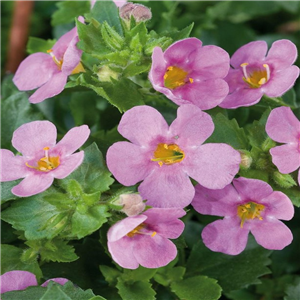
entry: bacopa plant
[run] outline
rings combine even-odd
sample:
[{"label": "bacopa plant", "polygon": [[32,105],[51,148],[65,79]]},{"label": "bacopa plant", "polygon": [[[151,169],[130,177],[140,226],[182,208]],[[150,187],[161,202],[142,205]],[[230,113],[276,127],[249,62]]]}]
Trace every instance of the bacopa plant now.
[{"label": "bacopa plant", "polygon": [[[287,300],[300,299],[299,229],[300,183],[300,103],[298,46],[300,4],[296,1],[239,2],[231,1],[147,1],[131,3],[124,1],[81,1],[41,2],[35,5],[32,21],[34,35],[53,26],[53,40],[29,37],[27,45],[28,54],[13,73],[5,75],[2,81],[2,141],[0,173],[2,238],[1,300],[21,299],[144,300],[164,299],[207,300],[227,299],[238,300],[254,299]],[[5,2],[3,19],[13,7],[11,3]],[[52,13],[50,25],[43,16]]]}]

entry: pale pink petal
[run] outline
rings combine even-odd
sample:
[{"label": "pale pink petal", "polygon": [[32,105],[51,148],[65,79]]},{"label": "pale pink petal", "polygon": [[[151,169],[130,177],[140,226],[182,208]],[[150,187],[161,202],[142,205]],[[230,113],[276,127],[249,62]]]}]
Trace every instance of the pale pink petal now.
[{"label": "pale pink petal", "polygon": [[277,142],[284,143],[297,142],[297,138],[299,137],[300,133],[300,122],[292,112],[291,108],[287,107],[279,107],[272,110],[268,118],[266,125],[266,131],[270,138]]},{"label": "pale pink petal", "polygon": [[234,188],[230,183],[222,189],[214,190],[205,188],[198,184],[195,188],[196,193],[194,198],[191,204],[197,212],[203,214],[219,216],[235,216],[237,213],[237,206],[241,201],[238,194]]},{"label": "pale pink petal", "polygon": [[149,106],[136,106],[124,113],[124,114],[119,124],[118,129],[121,135],[133,143],[138,145],[145,146],[149,144],[155,137],[165,135],[168,130],[168,124],[160,113],[155,109]]},{"label": "pale pink petal", "polygon": [[127,1],[128,0],[113,0],[117,7],[122,7]]},{"label": "pale pink petal", "polygon": [[195,82],[185,85],[174,90],[173,93],[177,98],[188,101],[203,110],[207,110],[217,106],[217,105],[221,103],[224,98],[228,95],[229,89],[228,84],[222,79],[210,79],[199,82]]},{"label": "pale pink petal", "polygon": [[62,179],[66,177],[70,174],[82,164],[84,157],[84,151],[81,151],[79,152],[66,157],[63,157],[62,156],[60,165],[55,169],[51,171],[51,175],[55,178]]},{"label": "pale pink petal", "polygon": [[214,129],[214,124],[211,117],[206,113],[202,112],[199,108],[193,105],[183,105],[178,108],[177,113],[177,117],[170,126],[170,132],[173,134],[171,135],[176,137],[176,142],[178,145],[191,146],[199,146],[213,133]]},{"label": "pale pink petal", "polygon": [[263,61],[267,53],[268,47],[266,42],[264,41],[253,41],[239,48],[233,55],[230,62],[233,67],[235,68],[239,68],[242,63],[253,63],[259,61]]},{"label": "pale pink petal", "polygon": [[133,253],[138,263],[144,267],[149,268],[157,268],[162,267],[166,265],[173,260],[174,260],[177,254],[177,248],[172,242],[165,238],[157,234],[153,237],[149,236],[144,236],[140,238],[140,242],[136,240],[133,246]]},{"label": "pale pink petal", "polygon": [[132,217],[128,217],[116,223],[108,230],[107,237],[109,242],[115,242],[123,238],[124,237],[147,219],[147,216],[143,215],[139,215]]},{"label": "pale pink petal", "polygon": [[19,66],[13,79],[14,84],[18,87],[19,90],[24,91],[35,89],[41,86],[47,82],[52,77],[53,73],[57,72],[57,67],[50,55],[45,53],[38,52],[31,55],[24,59]]},{"label": "pale pink petal", "polygon": [[299,168],[298,177],[298,183],[300,186],[300,170]]},{"label": "pale pink petal", "polygon": [[291,220],[294,215],[294,207],[290,199],[283,193],[279,191],[275,191],[265,198],[259,201],[260,204],[262,204],[266,206],[265,210],[268,217],[273,217],[277,219],[286,220]]},{"label": "pale pink petal", "polygon": [[272,162],[276,165],[278,169],[281,173],[286,174],[290,173],[298,169],[300,165],[300,151],[298,147],[300,147],[295,143],[291,144],[288,144],[275,147],[271,149],[270,148],[270,152],[272,157]]},{"label": "pale pink petal", "polygon": [[139,237],[135,236],[131,238],[127,236],[123,238],[114,242],[108,242],[108,249],[111,255],[113,260],[122,267],[124,268],[131,269],[135,269],[139,267],[139,264],[136,259],[133,252],[134,240]]},{"label": "pale pink petal", "polygon": [[64,54],[62,68],[62,72],[66,74],[66,75],[70,75],[75,68],[79,63],[81,58],[82,52],[82,50],[78,49],[76,45],[77,44],[79,40],[78,36],[74,37],[76,38],[73,38],[69,45]]},{"label": "pale pink petal", "polygon": [[243,89],[247,87],[245,84],[245,83],[242,78],[244,76],[241,69],[230,69],[228,75],[223,79],[228,83],[229,87],[229,94],[231,94],[235,91],[241,89]]},{"label": "pale pink petal", "polygon": [[299,69],[298,67],[294,65],[278,72],[276,72],[272,74],[270,79],[265,85],[261,86],[263,93],[270,97],[277,97],[281,96],[291,88],[294,84],[296,80],[299,76]]},{"label": "pale pink petal", "polygon": [[139,186],[138,190],[143,198],[147,200],[146,204],[151,206],[158,207],[168,208],[173,207],[178,207],[182,208],[190,204],[194,196],[195,191],[193,186],[187,174],[182,171],[180,167],[176,167],[176,165],[162,165],[164,166],[155,168],[151,174],[145,178],[143,182]]},{"label": "pale pink petal", "polygon": [[30,172],[28,168],[25,164],[27,159],[21,156],[15,156],[11,151],[4,149],[0,149],[1,162],[0,171],[0,181],[3,182],[10,181],[26,177],[26,175]]},{"label": "pale pink petal", "polygon": [[205,187],[211,189],[219,189],[223,188],[231,182],[239,170],[239,166],[241,159],[239,152],[235,150],[229,145],[219,143],[221,144],[205,144],[199,147],[196,151],[189,153],[189,156],[186,157],[185,169],[189,176],[196,180],[200,184]]},{"label": "pale pink petal", "polygon": [[235,179],[233,180],[233,184],[239,194],[241,201],[251,201],[260,203],[260,200],[265,198],[272,194],[273,190],[271,186],[267,183],[261,180],[256,179],[252,179],[240,177],[241,178]]},{"label": "pale pink petal", "polygon": [[285,224],[278,220],[274,218],[269,218],[260,222],[253,222],[251,225],[251,232],[254,236],[258,244],[267,249],[274,250],[281,250],[291,243],[293,239],[293,236],[289,228]]},{"label": "pale pink petal", "polygon": [[45,287],[51,282],[52,281],[53,281],[61,285],[63,285],[70,280],[67,279],[65,278],[52,278],[46,281],[40,286]]},{"label": "pale pink petal", "polygon": [[167,68],[167,65],[164,59],[164,54],[161,48],[159,47],[155,47],[152,54],[152,63],[151,68],[149,74],[149,79],[155,90],[159,87],[163,87],[164,85],[164,78],[163,78]]},{"label": "pale pink petal", "polygon": [[231,255],[237,255],[241,253],[245,248],[247,243],[248,237],[249,229],[243,228],[240,227],[240,220],[237,216],[236,218],[226,218],[222,220],[218,220],[214,222],[207,225],[203,230],[201,235],[204,243],[209,249],[216,252],[220,252]]},{"label": "pale pink petal", "polygon": [[65,135],[57,144],[53,149],[53,151],[56,151],[60,153],[60,155],[65,156],[72,154],[74,152],[84,144],[88,138],[90,134],[90,130],[88,126],[86,125],[82,125],[82,126],[71,128]]},{"label": "pale pink petal", "polygon": [[148,159],[139,146],[132,144],[128,142],[117,142],[108,149],[106,158],[108,167],[110,171],[118,181],[124,185],[128,186],[133,185],[142,180],[150,173],[152,168],[153,164],[150,157]]},{"label": "pale pink petal", "polygon": [[0,276],[1,286],[0,293],[2,294],[11,291],[19,290],[23,290],[30,286],[37,286],[38,284],[36,277],[33,273],[27,271],[23,271],[16,270],[7,272]]},{"label": "pale pink petal", "polygon": [[282,40],[278,40],[273,43],[272,46],[269,51],[267,56],[266,63],[271,63],[274,68],[279,69],[283,69],[288,67],[292,65],[295,61],[297,57],[297,50],[296,45],[289,40],[283,39]]},{"label": "pale pink petal", "polygon": [[48,121],[35,121],[21,125],[18,129],[14,131],[12,139],[12,146],[25,156],[34,156],[42,151],[44,147],[52,148],[56,143],[57,133],[56,128],[54,124]]},{"label": "pale pink petal", "polygon": [[12,193],[20,197],[28,197],[42,192],[49,188],[52,184],[54,179],[52,175],[51,174],[47,174],[44,172],[39,171],[35,171],[35,173],[30,174],[17,185],[12,189]]},{"label": "pale pink petal", "polygon": [[36,90],[29,98],[30,103],[39,103],[45,100],[45,99],[53,97],[62,92],[64,88],[67,81],[67,75],[61,72],[57,72],[51,77],[49,81]]}]

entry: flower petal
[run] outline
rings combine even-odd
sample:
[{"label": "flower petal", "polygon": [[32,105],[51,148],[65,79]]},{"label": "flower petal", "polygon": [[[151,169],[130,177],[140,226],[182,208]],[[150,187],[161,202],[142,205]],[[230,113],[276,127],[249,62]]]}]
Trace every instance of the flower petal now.
[{"label": "flower petal", "polygon": [[278,169],[281,173],[286,174],[290,173],[298,169],[300,165],[300,150],[296,147],[299,145],[295,144],[285,144],[287,145],[283,145],[272,148],[270,151],[272,158],[272,162],[276,165]]},{"label": "flower petal", "polygon": [[149,268],[157,268],[165,266],[175,258],[177,254],[177,248],[172,242],[156,233],[155,237],[148,236],[144,236],[140,237],[140,241],[135,241],[133,248],[133,253],[138,263],[144,267]]},{"label": "flower petal", "polygon": [[75,36],[70,43],[64,54],[63,62],[62,67],[62,72],[66,74],[66,75],[70,75],[75,68],[79,63],[81,58],[82,52],[82,50],[78,49],[76,45],[77,44],[79,40],[78,36]]},{"label": "flower petal", "polygon": [[205,187],[211,189],[219,189],[223,188],[231,182],[239,170],[239,166],[241,159],[239,152],[235,150],[230,146],[226,144],[205,144],[201,146],[195,151],[186,157],[185,169],[189,176],[196,180],[200,184]]},{"label": "flower petal", "polygon": [[63,285],[70,280],[66,279],[67,278],[52,278],[50,279],[49,279],[42,284],[41,285],[42,287],[46,287],[51,281],[53,281],[61,285]]},{"label": "flower petal", "polygon": [[66,156],[71,154],[74,152],[84,144],[88,138],[90,134],[90,130],[88,126],[86,125],[82,125],[82,126],[71,128],[65,135],[57,144],[53,149],[53,151],[58,151],[62,156]]},{"label": "flower petal", "polygon": [[196,193],[194,198],[191,204],[197,212],[203,214],[219,216],[233,216],[237,215],[237,205],[241,202],[238,194],[232,185],[230,184],[226,186],[222,189],[214,190],[205,188],[198,184],[195,188]]},{"label": "flower petal", "polygon": [[66,157],[63,157],[62,156],[60,165],[55,169],[51,171],[51,175],[55,178],[60,179],[62,179],[66,177],[70,174],[82,164],[84,157],[84,151],[81,151],[79,152]]},{"label": "flower petal", "polygon": [[152,54],[152,63],[151,68],[149,74],[149,79],[155,89],[157,89],[156,86],[159,87],[163,87],[164,85],[164,75],[166,71],[167,67],[166,63],[164,59],[164,55],[162,49],[159,47],[155,47]]},{"label": "flower petal", "polygon": [[292,112],[291,108],[287,107],[279,107],[272,110],[268,118],[266,125],[266,131],[270,138],[277,142],[284,143],[297,142],[297,139],[300,133],[300,122]]},{"label": "flower petal", "polygon": [[239,48],[233,55],[230,62],[233,67],[235,68],[239,68],[242,63],[255,63],[255,62],[264,60],[265,57],[268,49],[267,43],[264,41],[253,41]]},{"label": "flower petal", "polygon": [[[51,174],[41,174],[33,173],[29,175],[11,190],[13,194],[14,194],[20,197],[28,197],[42,192],[49,188],[52,184],[54,179]],[[35,171],[41,173],[43,172]]]},{"label": "flower petal", "polygon": [[235,179],[233,180],[233,184],[235,188],[239,194],[241,201],[252,201],[260,203],[260,200],[266,198],[273,193],[273,190],[271,186],[267,183],[261,180],[256,179],[252,179],[240,177],[241,178]]},{"label": "flower petal", "polygon": [[172,135],[177,137],[176,143],[180,146],[180,145],[189,146],[199,146],[213,133],[214,129],[214,124],[211,117],[206,113],[202,112],[199,108],[193,105],[183,105],[178,108],[177,113],[177,117],[170,126],[170,131]]},{"label": "flower petal", "polygon": [[128,142],[117,142],[108,149],[106,158],[108,167],[110,171],[118,181],[124,185],[128,186],[133,185],[142,180],[150,173],[153,165],[150,159],[147,158],[140,147],[136,145],[132,144]]},{"label": "flower petal", "polygon": [[10,181],[26,177],[26,175],[30,172],[28,168],[25,164],[27,159],[21,156],[15,156],[14,153],[8,150],[4,149],[0,149],[1,160],[0,177],[0,181],[3,182]]},{"label": "flower petal", "polygon": [[29,101],[32,103],[39,103],[45,100],[45,99],[53,97],[58,94],[62,92],[64,88],[67,81],[67,77],[64,73],[60,72],[56,72],[51,78],[34,93],[29,97]]},{"label": "flower petal", "polygon": [[155,109],[149,106],[136,106],[124,113],[118,127],[120,134],[133,143],[139,145],[143,146],[147,146],[155,137],[159,136],[163,136],[168,130],[168,124],[160,113]]},{"label": "flower petal", "polygon": [[224,218],[226,219],[216,221],[211,223],[204,228],[202,232],[202,238],[205,245],[211,250],[216,252],[220,252],[231,255],[237,255],[241,253],[245,248],[247,243],[249,230],[245,228],[240,228],[240,220],[237,218]]},{"label": "flower petal", "polygon": [[58,69],[54,62],[49,54],[39,52],[30,55],[22,61],[17,70],[15,75],[13,79],[14,84],[18,87],[19,90],[24,91],[35,89],[41,86],[47,82]]},{"label": "flower petal", "polygon": [[23,271],[16,270],[7,272],[0,276],[1,282],[1,286],[0,293],[2,294],[10,291],[19,290],[23,290],[30,286],[37,286],[38,284],[36,277],[33,273],[27,271]]},{"label": "flower petal", "polygon": [[146,204],[151,206],[158,207],[168,208],[173,207],[178,207],[182,208],[190,204],[194,196],[195,191],[193,186],[187,174],[183,172],[180,168],[173,165],[163,165],[162,167],[158,167],[154,169],[152,173],[143,180],[138,189],[143,199],[147,199]]},{"label": "flower petal", "polygon": [[48,121],[34,121],[22,125],[16,130],[14,131],[12,139],[12,146],[25,156],[34,156],[46,147],[52,148],[56,143],[57,133],[56,128],[54,124]]},{"label": "flower petal", "polygon": [[251,232],[254,236],[258,244],[267,249],[274,250],[281,250],[291,243],[293,239],[293,236],[289,228],[285,224],[278,220],[273,218],[269,218],[260,222],[254,222],[251,226]]}]

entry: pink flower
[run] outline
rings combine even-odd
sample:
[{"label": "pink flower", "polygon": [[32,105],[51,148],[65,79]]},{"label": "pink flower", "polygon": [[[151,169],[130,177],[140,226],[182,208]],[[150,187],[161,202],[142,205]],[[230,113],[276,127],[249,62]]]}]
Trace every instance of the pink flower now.
[{"label": "pink flower", "polygon": [[219,106],[225,108],[235,108],[243,106],[250,106],[258,103],[264,94],[270,97],[277,97],[282,95],[294,85],[295,81],[299,75],[299,67],[292,65],[297,57],[297,48],[290,40],[279,40],[274,42],[267,55],[268,47],[266,41],[256,41],[248,43],[237,50],[233,55],[230,61],[233,69],[230,69],[228,75],[225,79],[229,85],[229,94]]},{"label": "pink flower", "polygon": [[195,190],[189,178],[191,177],[207,188],[214,188],[219,189],[230,183],[239,169],[239,164],[241,160],[239,152],[226,144],[201,144],[213,133],[214,125],[210,116],[193,105],[184,105],[178,108],[177,117],[169,127],[167,123],[159,112],[150,106],[137,106],[125,112],[119,124],[118,129],[121,134],[131,142],[117,142],[108,149],[107,156],[107,163],[108,167],[118,181],[127,187],[143,180],[138,189],[143,199],[147,199],[147,204],[156,207],[184,207],[190,204],[194,196]]},{"label": "pink flower", "polygon": [[[114,4],[115,3],[117,7],[121,7],[128,1],[126,0],[118,0],[120,1],[116,0],[113,0]],[[93,8],[94,4],[95,6],[96,0],[92,0],[90,1],[91,3],[91,8]]]},{"label": "pink flower", "polygon": [[189,38],[178,41],[173,44],[164,52],[158,47],[154,48],[152,56],[152,66],[149,74],[149,78],[152,84],[154,89],[164,94],[170,99],[178,105],[187,104],[193,104],[204,110],[210,109],[221,103],[228,93],[228,84],[222,79],[227,75],[229,68],[229,57],[228,53],[219,47],[210,45],[202,47],[202,42],[196,38]]},{"label": "pink flower", "polygon": [[[29,98],[30,103],[38,103],[48,98],[50,98],[62,92],[67,81],[69,75],[85,71],[80,61],[82,52],[76,46],[77,42],[79,41],[76,27],[70,31],[63,35],[55,44],[52,49],[48,50],[48,54],[39,52],[29,55],[19,66],[13,79],[14,84],[22,91],[32,90],[38,88]],[[83,18],[81,17],[78,19],[83,23]]]},{"label": "pink flower", "polygon": [[136,269],[140,265],[147,268],[158,268],[166,265],[176,257],[177,253],[177,248],[169,239],[175,239],[179,237],[183,231],[184,227],[184,223],[177,219],[185,215],[185,211],[181,209],[173,208],[157,209],[159,208],[151,208],[140,215],[132,217],[128,217],[118,222],[111,227],[108,232],[108,249],[111,254],[114,261],[124,268],[131,269]]},{"label": "pink flower", "polygon": [[[39,285],[34,274],[30,272],[26,271],[13,270],[15,271],[11,271],[7,272],[0,276],[1,286],[0,294],[1,293],[2,294],[11,291],[19,290],[23,290],[30,286],[35,286]],[[64,285],[68,280],[69,279],[61,278],[52,278],[43,283],[41,286],[46,287],[50,281],[53,281],[61,285]]]},{"label": "pink flower", "polygon": [[[277,167],[281,173],[285,174],[290,173],[298,169],[300,165],[300,122],[293,113],[289,107],[280,107],[272,110],[267,121],[266,126],[266,131],[270,138],[277,142],[281,143],[285,143],[285,145],[278,146],[271,149],[270,150],[273,162]],[[298,181],[300,186],[300,170],[298,173]]]},{"label": "pink flower", "polygon": [[255,179],[240,178],[233,180],[233,186],[229,185],[220,190],[210,190],[200,186],[196,186],[196,194],[192,204],[196,211],[202,214],[220,216],[224,216],[224,219],[218,220],[206,226],[202,232],[202,238],[205,245],[213,251],[226,253],[224,254],[236,255],[242,252],[246,247],[249,231],[253,234],[258,244],[268,249],[275,250],[281,250],[292,242],[293,237],[291,232],[287,226],[277,219],[286,220],[290,220],[294,214],[294,208],[292,203],[286,195],[278,191],[273,191],[270,185],[263,181]]},{"label": "pink flower", "polygon": [[12,144],[23,156],[15,155],[10,151],[5,149],[1,149],[1,164],[0,181],[10,181],[25,178],[21,182],[12,189],[12,193],[21,197],[26,197],[43,192],[50,187],[55,177],[61,179],[66,177],[78,167],[82,163],[84,156],[84,151],[73,154],[72,153],[82,146],[89,136],[90,131],[87,125],[73,128],[69,130],[62,140],[56,144],[56,140],[57,134],[55,125],[48,121],[35,121],[21,125],[14,133],[12,140]]}]

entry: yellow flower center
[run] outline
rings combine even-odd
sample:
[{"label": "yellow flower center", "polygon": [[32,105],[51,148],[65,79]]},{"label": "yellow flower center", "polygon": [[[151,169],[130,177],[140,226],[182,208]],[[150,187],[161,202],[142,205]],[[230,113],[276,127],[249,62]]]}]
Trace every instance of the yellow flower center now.
[{"label": "yellow flower center", "polygon": [[[53,50],[51,49],[49,50],[47,50],[47,54],[48,52],[57,66],[59,70],[61,70],[63,62],[63,59],[59,60],[56,57],[53,53]],[[82,64],[81,63],[80,61],[76,67],[75,67],[71,73],[72,74],[76,74],[81,72],[85,72],[85,70]]]},{"label": "yellow flower center", "polygon": [[157,161],[160,166],[160,167],[164,164],[168,165],[171,164],[180,162],[184,159],[185,155],[185,153],[180,149],[178,145],[174,144],[171,144],[159,143],[154,153],[154,158],[151,159],[151,161]]},{"label": "yellow flower center", "polygon": [[41,158],[37,163],[37,166],[35,167],[28,164],[27,162],[25,163],[27,167],[38,170],[38,171],[47,172],[48,172],[56,168],[60,165],[60,161],[59,156],[51,157],[49,157],[48,150],[49,152],[49,147],[46,147],[42,149],[45,151],[45,157]]},{"label": "yellow flower center", "polygon": [[127,234],[127,236],[131,238],[132,237],[136,235],[136,234],[151,235],[149,236],[153,237],[158,233],[154,231],[152,233],[145,231],[144,232],[144,228],[147,226],[143,223],[139,225]]},{"label": "yellow flower center", "polygon": [[238,206],[237,213],[238,215],[241,219],[241,228],[243,228],[243,225],[246,220],[258,218],[260,220],[264,219],[260,216],[261,212],[265,209],[265,206],[261,204],[259,204],[252,202],[248,202],[248,203],[241,205]]},{"label": "yellow flower center", "polygon": [[250,64],[246,63],[244,63],[240,65],[242,67],[244,76],[243,79],[250,87],[251,88],[260,88],[263,84],[267,83],[270,78],[270,69],[268,65],[269,64],[263,64],[263,68],[265,69],[255,69],[248,73],[247,72],[247,66]]},{"label": "yellow flower center", "polygon": [[187,78],[188,72],[187,72],[182,69],[175,66],[169,66],[164,76],[164,86],[170,89],[175,89],[186,84],[187,83],[193,83],[193,79],[191,78]]}]

